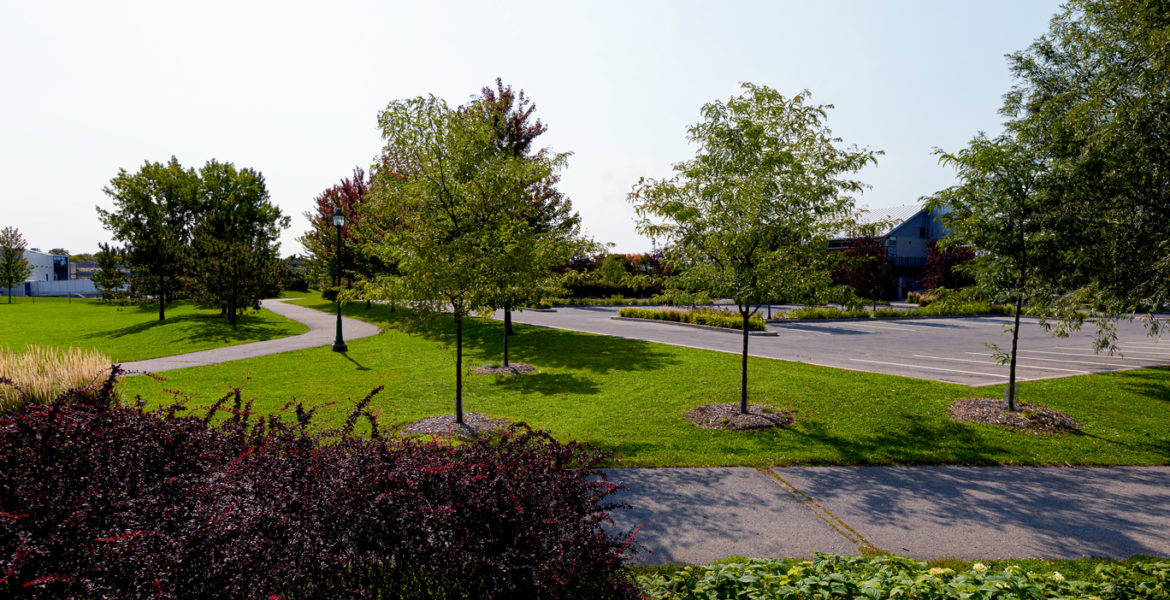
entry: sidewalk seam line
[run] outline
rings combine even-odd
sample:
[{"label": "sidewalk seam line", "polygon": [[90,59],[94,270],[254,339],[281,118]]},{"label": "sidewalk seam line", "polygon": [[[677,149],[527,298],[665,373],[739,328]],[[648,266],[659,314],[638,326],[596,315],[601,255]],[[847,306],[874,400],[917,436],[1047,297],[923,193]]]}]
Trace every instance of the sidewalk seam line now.
[{"label": "sidewalk seam line", "polygon": [[876,550],[876,547],[858,532],[810,496],[784,479],[771,468],[761,467],[759,471],[768,476],[799,503],[824,521],[831,527],[852,543],[862,545],[870,549]]}]

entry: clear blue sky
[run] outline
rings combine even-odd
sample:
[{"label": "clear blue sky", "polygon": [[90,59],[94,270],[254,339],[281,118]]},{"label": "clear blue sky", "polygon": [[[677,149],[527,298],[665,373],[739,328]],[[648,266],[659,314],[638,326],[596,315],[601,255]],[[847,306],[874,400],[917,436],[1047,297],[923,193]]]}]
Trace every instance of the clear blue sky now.
[{"label": "clear blue sky", "polygon": [[640,176],[667,177],[671,164],[694,155],[683,136],[704,102],[730,96],[742,80],[768,85],[789,96],[807,88],[817,103],[835,104],[828,123],[846,142],[886,151],[878,164],[860,175],[872,187],[860,203],[875,209],[909,203],[953,183],[952,172],[937,165],[931,148],[957,149],[979,130],[998,131],[1001,96],[1012,85],[1004,55],[1023,48],[1045,31],[1057,1],[836,1],[704,2],[700,1],[454,2],[36,2],[0,0],[0,181],[0,226],[17,226],[34,247],[90,251],[108,238],[93,207],[112,205],[101,190],[121,167],[134,171],[145,161],[174,157],[194,167],[213,157],[264,173],[273,199],[294,222],[282,238],[284,255],[301,251],[296,239],[308,225],[302,216],[319,192],[373,159],[382,147],[375,116],[390,100],[432,93],[459,104],[499,76],[531,97],[549,130],[542,143],[574,154],[561,182],[591,235],[623,252],[646,251],[650,243],[635,233],[626,194]]}]

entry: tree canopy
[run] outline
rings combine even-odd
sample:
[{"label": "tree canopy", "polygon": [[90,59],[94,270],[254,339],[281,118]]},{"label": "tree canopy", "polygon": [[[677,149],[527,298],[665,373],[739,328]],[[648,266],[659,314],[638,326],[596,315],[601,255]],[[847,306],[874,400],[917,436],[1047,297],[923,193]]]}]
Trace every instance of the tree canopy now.
[{"label": "tree canopy", "polygon": [[0,287],[8,290],[8,302],[11,303],[11,289],[17,285],[23,283],[32,272],[32,267],[23,256],[27,246],[26,240],[15,227],[7,226],[0,230]]},{"label": "tree canopy", "polygon": [[694,158],[675,165],[673,179],[641,179],[629,196],[639,217],[638,230],[654,239],[669,241],[671,258],[683,281],[716,297],[732,298],[744,321],[740,395],[740,411],[748,411],[747,380],[748,321],[760,303],[778,297],[802,297],[828,285],[827,237],[842,228],[853,211],[853,195],[866,186],[846,176],[876,161],[877,151],[842,146],[824,123],[830,106],[809,104],[807,91],[789,98],[768,87],[745,83],[741,95],[703,105],[702,120],[688,129],[688,140],[698,147]]},{"label": "tree canopy", "polygon": [[533,182],[545,178],[560,165],[552,157],[539,160],[496,150],[497,139],[490,119],[484,110],[453,110],[441,99],[433,96],[391,102],[378,118],[386,144],[373,180],[370,214],[380,222],[392,224],[381,238],[366,246],[380,258],[398,265],[399,273],[381,278],[383,293],[406,300],[422,310],[451,310],[456,328],[456,422],[463,423],[462,390],[462,324],[468,313],[493,307],[503,278],[515,259],[535,243],[534,228],[514,211],[516,197]]},{"label": "tree canopy", "polygon": [[[1055,176],[1047,180],[1045,192],[1053,203],[1053,226],[1067,243],[1061,249],[1063,261],[1049,276],[1063,288],[1068,307],[1089,305],[1107,322],[1138,312],[1153,313],[1170,306],[1170,46],[1167,42],[1170,14],[1162,0],[1070,0],[1052,19],[1049,31],[1024,50],[1009,56],[1016,84],[1006,96],[1003,110],[1010,129],[1046,160]],[[1112,346],[1112,330],[1105,328],[1099,346]],[[1069,312],[1075,327],[1082,313]],[[1153,333],[1161,321],[1148,319]]]}]

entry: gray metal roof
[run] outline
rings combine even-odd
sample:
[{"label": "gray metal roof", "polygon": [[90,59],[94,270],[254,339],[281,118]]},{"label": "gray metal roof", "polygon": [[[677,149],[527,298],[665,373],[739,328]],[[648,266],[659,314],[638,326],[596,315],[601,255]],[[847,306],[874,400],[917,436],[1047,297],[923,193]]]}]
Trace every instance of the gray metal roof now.
[{"label": "gray metal roof", "polygon": [[[868,211],[859,215],[858,220],[860,224],[870,224],[885,220],[891,221],[889,227],[883,231],[878,233],[877,237],[887,236],[895,229],[925,210],[921,204],[908,204],[899,206],[869,209]],[[835,232],[831,239],[837,240],[853,238],[853,233],[848,231]]]}]

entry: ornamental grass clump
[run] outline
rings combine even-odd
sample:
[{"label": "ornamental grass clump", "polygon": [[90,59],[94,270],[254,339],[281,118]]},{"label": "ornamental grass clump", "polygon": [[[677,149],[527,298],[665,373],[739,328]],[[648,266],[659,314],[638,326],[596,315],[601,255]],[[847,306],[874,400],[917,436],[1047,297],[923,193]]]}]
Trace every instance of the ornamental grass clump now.
[{"label": "ornamental grass clump", "polygon": [[[100,388],[70,391],[47,405],[34,404],[0,417],[0,598],[205,598],[209,599],[300,598],[637,598],[622,561],[633,543],[630,535],[611,537],[601,527],[616,506],[605,499],[615,490],[593,466],[606,455],[584,445],[558,443],[546,434],[517,425],[500,436],[455,445],[385,436],[369,406],[378,389],[359,402],[340,430],[314,433],[313,410],[294,404],[286,413],[257,417],[238,390],[223,397],[206,414],[190,416],[181,403],[147,412],[142,401],[123,406],[114,394],[115,370]],[[359,419],[369,422],[369,438],[352,435]]]},{"label": "ornamental grass clump", "polygon": [[46,404],[67,390],[92,386],[102,381],[111,364],[109,357],[96,351],[73,348],[64,349],[29,345],[22,353],[0,348],[0,379],[4,379],[7,383],[0,383],[0,413],[19,410],[29,403]]}]

